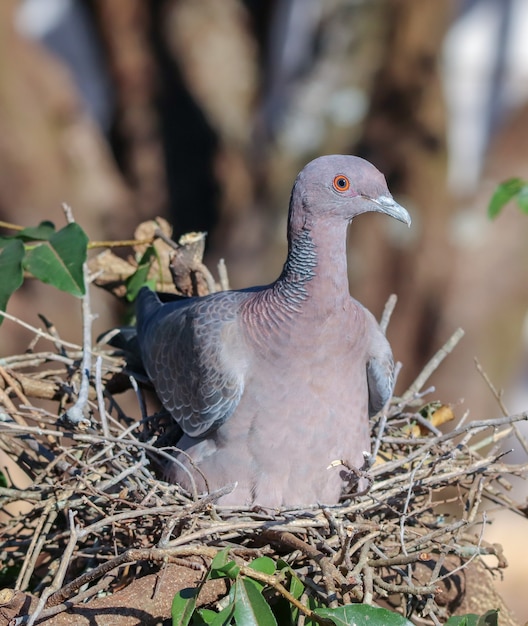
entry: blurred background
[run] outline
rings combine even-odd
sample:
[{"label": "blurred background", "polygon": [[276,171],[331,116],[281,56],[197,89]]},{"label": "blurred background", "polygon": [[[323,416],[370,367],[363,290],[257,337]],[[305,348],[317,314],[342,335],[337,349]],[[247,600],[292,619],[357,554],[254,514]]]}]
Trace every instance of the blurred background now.
[{"label": "blurred background", "polygon": [[[4,0],[0,5],[0,220],[29,227],[46,218],[64,225],[61,203],[67,202],[92,240],[129,238],[142,220],[164,215],[173,224],[175,237],[192,230],[208,231],[207,262],[214,272],[217,260],[224,257],[233,288],[271,281],[279,274],[286,252],[285,226],[289,194],[296,174],[311,158],[327,153],[353,153],[369,159],[386,175],[392,193],[413,215],[411,231],[378,215],[363,215],[350,232],[350,291],[379,317],[391,292],[400,298],[388,332],[397,359],[403,363],[397,390],[402,391],[459,325],[467,332],[462,342],[434,375],[435,392],[426,398],[453,404],[456,414],[484,420],[502,411],[475,366],[475,356],[498,388],[504,389],[504,401],[510,413],[528,409],[528,218],[511,205],[492,223],[486,216],[486,206],[498,182],[517,176],[528,178],[528,2],[522,0],[99,0]],[[80,306],[71,298],[29,281],[9,303],[8,311],[38,326],[38,311],[50,318],[65,339],[80,341]],[[527,531],[526,520],[498,517],[487,540],[503,542],[508,560],[514,562]],[[528,620],[528,604],[523,595],[528,568],[524,559],[506,571],[505,595],[521,619]],[[0,330],[0,356],[24,351],[31,337],[29,332],[6,321]],[[119,309],[107,295],[94,292],[97,332],[118,323]]]}]

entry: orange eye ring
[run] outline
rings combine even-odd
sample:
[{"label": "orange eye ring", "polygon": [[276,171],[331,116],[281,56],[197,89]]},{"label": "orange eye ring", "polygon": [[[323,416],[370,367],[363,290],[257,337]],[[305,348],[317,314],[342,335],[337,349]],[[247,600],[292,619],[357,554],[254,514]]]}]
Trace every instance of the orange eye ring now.
[{"label": "orange eye ring", "polygon": [[350,187],[350,180],[345,176],[340,174],[336,176],[333,180],[333,186],[336,191],[341,192],[346,192]]}]

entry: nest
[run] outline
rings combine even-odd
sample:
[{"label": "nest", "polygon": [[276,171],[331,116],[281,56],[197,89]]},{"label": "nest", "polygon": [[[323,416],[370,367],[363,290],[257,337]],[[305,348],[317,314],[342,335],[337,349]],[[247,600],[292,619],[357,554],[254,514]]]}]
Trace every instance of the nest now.
[{"label": "nest", "polygon": [[[0,369],[1,449],[31,478],[27,487],[0,487],[3,578],[13,580],[0,598],[0,615],[12,623],[68,624],[76,614],[75,623],[146,624],[169,618],[171,599],[179,588],[198,585],[212,560],[224,547],[245,573],[254,557],[266,555],[287,564],[306,588],[301,598],[291,597],[281,576],[254,573],[275,597],[283,597],[297,605],[301,615],[323,622],[311,613],[310,597],[330,607],[357,602],[390,607],[422,624],[442,624],[464,600],[464,570],[476,564],[495,574],[507,565],[499,547],[485,542],[486,502],[524,514],[523,508],[509,497],[508,475],[524,475],[527,466],[508,465],[500,444],[512,432],[528,450],[515,423],[528,419],[526,413],[485,421],[468,421],[466,414],[456,421],[451,407],[425,401],[425,383],[463,334],[458,330],[401,397],[395,397],[372,423],[373,458],[377,459],[368,471],[369,487],[365,493],[334,506],[274,511],[223,507],[215,503],[225,490],[197,497],[161,480],[159,469],[174,450],[166,441],[167,416],[146,414],[142,391],[131,377],[142,417],[132,420],[120,406],[120,396],[115,392],[116,380],[127,380],[125,359],[118,350],[90,342],[89,330],[92,314],[88,297],[83,302],[85,322],[84,347],[63,342],[52,327],[34,330],[36,340],[50,342],[51,350],[38,352],[34,343],[30,352],[3,359]],[[203,585],[199,603],[213,606],[226,592],[226,581],[216,580]],[[88,621],[110,610],[108,621]],[[443,421],[451,421],[449,433],[438,430]],[[381,323],[388,324],[392,300]],[[51,400],[54,404],[43,409],[41,399]],[[483,566],[481,555],[491,555]],[[124,614],[116,607],[128,607]]]}]

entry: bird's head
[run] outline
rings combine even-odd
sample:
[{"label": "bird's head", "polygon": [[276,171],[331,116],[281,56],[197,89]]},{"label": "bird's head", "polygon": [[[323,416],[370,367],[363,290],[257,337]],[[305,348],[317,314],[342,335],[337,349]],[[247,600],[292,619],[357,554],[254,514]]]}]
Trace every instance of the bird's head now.
[{"label": "bird's head", "polygon": [[359,214],[372,211],[384,213],[410,226],[411,220],[409,213],[392,198],[383,175],[369,162],[359,157],[347,155],[331,155],[317,158],[306,165],[297,178],[293,192],[292,201],[299,200],[305,211],[311,213],[314,218],[334,216],[350,221]]}]

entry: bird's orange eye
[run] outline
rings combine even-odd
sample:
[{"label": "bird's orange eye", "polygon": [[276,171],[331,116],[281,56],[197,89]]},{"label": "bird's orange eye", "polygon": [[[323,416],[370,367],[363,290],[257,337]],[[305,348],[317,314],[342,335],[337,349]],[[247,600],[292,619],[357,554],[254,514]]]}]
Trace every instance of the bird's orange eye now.
[{"label": "bird's orange eye", "polygon": [[336,191],[343,192],[347,191],[350,187],[350,182],[348,178],[346,176],[342,175],[338,175],[334,178],[333,182],[333,186]]}]

